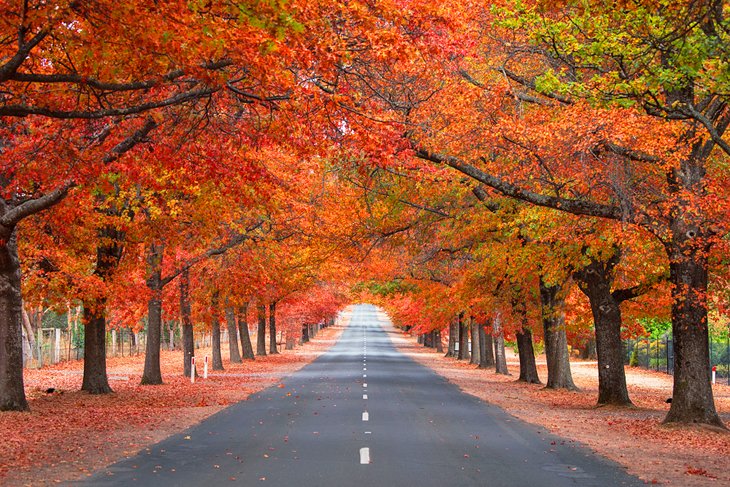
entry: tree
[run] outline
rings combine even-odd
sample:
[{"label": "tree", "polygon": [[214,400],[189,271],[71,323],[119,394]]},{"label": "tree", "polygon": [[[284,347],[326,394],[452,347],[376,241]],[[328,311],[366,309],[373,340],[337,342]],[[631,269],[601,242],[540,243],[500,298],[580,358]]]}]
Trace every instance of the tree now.
[{"label": "tree", "polygon": [[[727,231],[716,210],[726,198],[726,173],[719,164],[730,151],[723,137],[730,122],[725,77],[719,75],[728,60],[726,51],[717,47],[724,44],[727,33],[722,2],[680,4],[658,1],[653,8],[616,8],[597,2],[571,3],[553,5],[524,3],[485,25],[505,27],[512,40],[491,45],[489,58],[480,61],[495,71],[481,79],[468,69],[458,71],[463,83],[479,91],[499,90],[512,98],[490,105],[489,119],[498,121],[480,143],[487,151],[460,147],[457,157],[444,146],[430,150],[424,138],[416,153],[422,159],[448,166],[506,196],[586,217],[610,219],[637,226],[652,234],[664,247],[669,263],[673,297],[672,318],[677,358],[672,405],[665,422],[721,424],[714,407],[707,366],[707,301],[708,259],[713,246]],[[582,163],[586,157],[598,162],[589,167]]]}]

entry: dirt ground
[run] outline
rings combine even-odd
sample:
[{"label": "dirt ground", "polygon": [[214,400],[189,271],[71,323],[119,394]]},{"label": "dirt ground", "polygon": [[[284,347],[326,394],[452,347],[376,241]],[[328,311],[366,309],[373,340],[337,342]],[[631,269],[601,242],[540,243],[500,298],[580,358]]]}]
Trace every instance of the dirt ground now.
[{"label": "dirt ground", "polygon": [[[669,408],[666,399],[671,397],[672,377],[663,373],[634,368],[626,368],[629,392],[635,408],[596,407],[598,384],[596,362],[574,360],[570,367],[579,392],[545,390],[542,385],[518,383],[519,363],[515,354],[508,350],[508,366],[512,376],[497,375],[493,370],[481,370],[470,364],[443,356],[416,343],[416,339],[391,329],[389,333],[398,347],[403,351],[457,385],[464,391],[485,401],[499,406],[520,419],[543,427],[564,438],[582,443],[598,453],[615,461],[649,484],[657,483],[669,486],[697,487],[730,485],[730,433],[702,427],[668,427],[660,424]],[[726,425],[730,425],[730,386],[717,384],[713,389],[717,409]],[[538,358],[538,372],[544,382],[548,376],[544,357]]]},{"label": "dirt ground", "polygon": [[[283,377],[305,366],[333,345],[347,322],[323,330],[310,342],[292,351],[284,351],[241,364],[229,364],[227,344],[222,351],[225,371],[211,372],[207,381],[200,378],[192,385],[190,379],[182,376],[182,351],[163,351],[161,359],[164,384],[156,386],[139,386],[145,355],[108,359],[107,368],[113,395],[90,395],[80,391],[83,367],[82,361],[63,362],[51,367],[25,371],[25,385],[31,411],[22,413],[10,412],[0,413],[0,486],[48,485],[77,479],[118,460],[133,455],[149,446],[197,423],[228,405],[246,399],[250,395],[275,384]],[[198,373],[202,375],[202,357],[211,354],[209,349],[196,350]]]}]

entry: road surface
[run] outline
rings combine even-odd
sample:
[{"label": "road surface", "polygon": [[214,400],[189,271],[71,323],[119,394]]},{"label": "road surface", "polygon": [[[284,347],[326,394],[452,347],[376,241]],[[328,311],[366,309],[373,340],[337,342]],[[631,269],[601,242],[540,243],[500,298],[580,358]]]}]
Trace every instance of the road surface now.
[{"label": "road surface", "polygon": [[354,306],[351,322],[334,347],[314,362],[283,381],[284,387],[272,387],[220,412],[196,426],[155,445],[135,456],[113,465],[77,485],[206,486],[246,485],[339,487],[354,486],[486,486],[490,487],[637,486],[645,484],[616,465],[580,446],[547,433],[544,429],[526,424],[501,410],[463,393],[435,373],[399,352],[391,343],[387,318],[373,305]]}]

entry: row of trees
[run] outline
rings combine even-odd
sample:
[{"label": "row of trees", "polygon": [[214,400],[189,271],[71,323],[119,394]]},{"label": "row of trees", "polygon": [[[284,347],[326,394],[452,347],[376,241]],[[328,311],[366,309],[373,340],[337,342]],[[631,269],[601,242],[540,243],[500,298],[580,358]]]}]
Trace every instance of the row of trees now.
[{"label": "row of trees", "polygon": [[[481,322],[509,323],[519,339],[533,323],[541,323],[549,367],[548,386],[574,388],[567,366],[565,315],[580,317],[580,302],[571,291],[571,282],[585,295],[593,323],[599,364],[599,403],[630,404],[622,365],[621,332],[629,329],[621,314],[636,308],[630,302],[650,292],[639,304],[671,317],[676,359],[673,399],[666,421],[722,424],[715,410],[710,381],[708,346],[708,312],[717,320],[727,308],[728,146],[724,134],[730,122],[727,93],[728,54],[725,49],[729,24],[727,2],[549,2],[506,2],[474,7],[461,21],[461,50],[423,61],[411,60],[399,69],[368,56],[344,72],[358,89],[380,96],[374,103],[384,108],[405,127],[403,134],[420,163],[409,160],[383,177],[362,183],[374,194],[388,193],[391,213],[416,212],[409,225],[387,223],[384,232],[405,233],[412,245],[399,281],[416,284],[420,298],[403,323],[441,328],[464,312]],[[416,309],[427,310],[428,317],[418,317]],[[377,73],[378,85],[373,88],[372,73]]]},{"label": "row of trees", "polygon": [[[601,403],[629,404],[620,354],[620,333],[632,330],[621,314],[667,313],[672,319],[677,361],[673,399],[667,421],[720,424],[711,394],[707,349],[708,311],[721,315],[727,308],[728,143],[727,8],[723,1],[567,2],[430,2],[425,0],[261,3],[194,2],[176,6],[96,0],[92,2],[25,2],[4,9],[1,65],[3,200],[0,210],[0,339],[7,353],[0,357],[0,408],[24,408],[18,362],[21,298],[19,254],[23,257],[25,288],[37,296],[83,299],[88,368],[83,388],[104,393],[103,338],[111,313],[140,317],[145,302],[150,322],[159,323],[160,310],[172,303],[169,283],[189,274],[198,293],[191,306],[203,310],[241,306],[253,295],[271,302],[345,275],[350,281],[373,277],[402,321],[425,331],[443,328],[458,316],[491,326],[494,336],[515,333],[530,378],[531,335],[541,336],[547,350],[550,387],[573,387],[567,366],[567,323],[593,321],[599,362]],[[156,383],[153,337],[151,375],[144,381]]]}]

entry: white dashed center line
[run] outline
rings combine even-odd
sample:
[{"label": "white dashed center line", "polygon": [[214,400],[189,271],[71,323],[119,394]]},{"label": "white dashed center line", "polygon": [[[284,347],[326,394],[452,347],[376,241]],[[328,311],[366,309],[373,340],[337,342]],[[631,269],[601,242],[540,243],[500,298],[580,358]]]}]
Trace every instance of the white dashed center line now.
[{"label": "white dashed center line", "polygon": [[365,447],[360,449],[360,464],[369,464],[370,462],[370,453],[369,448]]},{"label": "white dashed center line", "polygon": [[369,414],[367,411],[362,413],[362,421],[369,421]]},{"label": "white dashed center line", "polygon": [[367,394],[363,394],[363,399],[366,400],[368,399],[368,395]]}]

